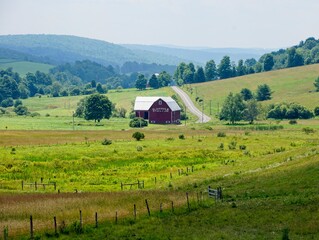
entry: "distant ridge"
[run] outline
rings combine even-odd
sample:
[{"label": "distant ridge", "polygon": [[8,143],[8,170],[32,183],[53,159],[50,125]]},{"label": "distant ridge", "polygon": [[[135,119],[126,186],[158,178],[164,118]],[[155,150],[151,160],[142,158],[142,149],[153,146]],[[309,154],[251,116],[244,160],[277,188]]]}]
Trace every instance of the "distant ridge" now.
[{"label": "distant ridge", "polygon": [[105,65],[122,66],[125,62],[152,63],[173,65],[177,65],[181,62],[193,62],[196,64],[203,65],[209,60],[214,59],[217,64],[224,55],[229,55],[234,62],[240,59],[254,58],[258,59],[263,54],[269,50],[265,49],[235,49],[231,48],[221,49],[194,49],[179,47],[151,46],[147,45],[113,44],[105,41],[66,35],[48,35],[44,34],[38,35],[31,34],[27,35],[4,35],[0,36],[0,58],[8,58],[8,51],[25,59],[32,61],[38,61],[55,65],[87,59]]}]

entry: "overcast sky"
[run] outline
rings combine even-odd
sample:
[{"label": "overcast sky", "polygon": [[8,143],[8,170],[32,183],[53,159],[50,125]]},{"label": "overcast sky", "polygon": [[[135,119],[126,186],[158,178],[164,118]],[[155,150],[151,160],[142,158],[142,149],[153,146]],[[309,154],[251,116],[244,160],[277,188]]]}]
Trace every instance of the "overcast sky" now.
[{"label": "overcast sky", "polygon": [[73,35],[103,40],[115,43],[166,44],[182,46],[221,47],[242,47],[275,48],[286,47],[297,44],[302,40],[312,36],[318,39],[319,35],[318,19],[319,5],[319,0],[0,0],[0,35],[15,34],[58,34]]}]

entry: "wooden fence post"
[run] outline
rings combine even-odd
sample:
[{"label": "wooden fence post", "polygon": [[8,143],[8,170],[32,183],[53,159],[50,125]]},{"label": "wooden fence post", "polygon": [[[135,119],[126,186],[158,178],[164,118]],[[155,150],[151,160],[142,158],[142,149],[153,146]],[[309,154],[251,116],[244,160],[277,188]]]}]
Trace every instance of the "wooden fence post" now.
[{"label": "wooden fence post", "polygon": [[194,166],[192,166],[192,172],[194,172]]},{"label": "wooden fence post", "polygon": [[54,182],[54,190],[56,190],[56,182]]},{"label": "wooden fence post", "polygon": [[178,169],[178,174],[180,177],[180,169]]},{"label": "wooden fence post", "polygon": [[56,216],[54,216],[54,230],[56,236],[57,234],[57,227]]},{"label": "wooden fence post", "polygon": [[162,203],[160,203],[160,213],[162,213],[163,212]]},{"label": "wooden fence post", "polygon": [[147,199],[145,199],[146,206],[147,208],[148,214],[150,217],[150,211]]},{"label": "wooden fence post", "polygon": [[172,172],[170,172],[170,179],[172,179]]},{"label": "wooden fence post", "polygon": [[118,212],[116,211],[115,222],[117,225],[118,221]]},{"label": "wooden fence post", "polygon": [[3,232],[4,236],[4,240],[8,240],[8,226],[7,226],[5,227],[4,228]]},{"label": "wooden fence post", "polygon": [[83,223],[82,220],[82,212],[83,211],[79,210],[80,218],[80,229],[82,230]]},{"label": "wooden fence post", "polygon": [[22,179],[22,190],[24,190],[24,181]]},{"label": "wooden fence post", "polygon": [[121,190],[123,190],[123,183],[121,181]]},{"label": "wooden fence post", "polygon": [[155,185],[157,183],[156,176],[154,179]]},{"label": "wooden fence post", "polygon": [[136,221],[136,214],[137,216],[136,208],[136,204],[134,204],[134,218]]},{"label": "wooden fence post", "polygon": [[37,182],[35,182],[35,190],[37,190]]},{"label": "wooden fence post", "polygon": [[172,209],[172,213],[174,213],[174,202],[172,200],[171,205]]},{"label": "wooden fence post", "polygon": [[99,213],[95,212],[95,227],[98,228],[98,214]]},{"label": "wooden fence post", "polygon": [[186,192],[186,196],[187,200],[188,209],[190,212],[190,208],[189,199],[188,192]]},{"label": "wooden fence post", "polygon": [[34,237],[33,226],[33,222],[32,215],[30,215],[30,239],[33,239]]}]

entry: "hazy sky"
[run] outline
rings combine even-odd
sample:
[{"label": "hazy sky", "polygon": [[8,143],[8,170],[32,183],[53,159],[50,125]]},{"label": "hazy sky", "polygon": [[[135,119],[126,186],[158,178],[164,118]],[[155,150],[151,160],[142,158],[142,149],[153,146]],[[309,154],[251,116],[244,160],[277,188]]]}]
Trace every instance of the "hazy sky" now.
[{"label": "hazy sky", "polygon": [[15,34],[58,34],[73,35],[98,39],[116,43],[165,44],[184,46],[231,47],[249,47],[272,48],[286,47],[297,44],[302,40],[312,36],[319,39],[318,15],[319,9],[319,0],[0,0],[0,35]]}]

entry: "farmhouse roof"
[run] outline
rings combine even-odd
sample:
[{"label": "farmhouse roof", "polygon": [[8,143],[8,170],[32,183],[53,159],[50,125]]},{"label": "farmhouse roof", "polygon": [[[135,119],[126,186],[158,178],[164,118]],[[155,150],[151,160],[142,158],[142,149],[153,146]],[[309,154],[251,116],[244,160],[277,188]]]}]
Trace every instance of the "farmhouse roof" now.
[{"label": "farmhouse roof", "polygon": [[172,111],[177,111],[182,109],[178,106],[178,105],[175,100],[174,100],[170,97],[136,97],[134,108],[135,112],[137,110],[147,111],[150,109],[154,102],[155,102],[160,99],[167,103],[167,104]]}]

